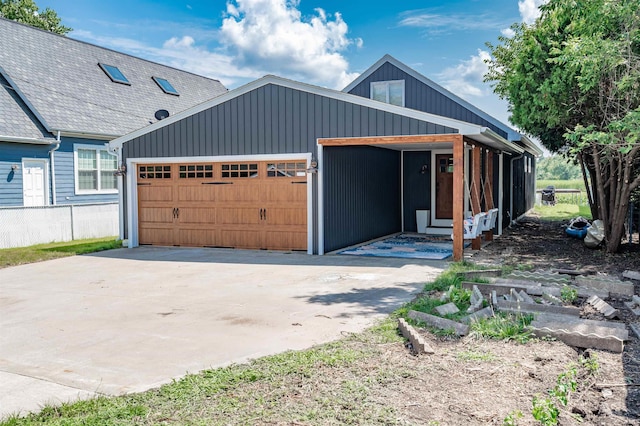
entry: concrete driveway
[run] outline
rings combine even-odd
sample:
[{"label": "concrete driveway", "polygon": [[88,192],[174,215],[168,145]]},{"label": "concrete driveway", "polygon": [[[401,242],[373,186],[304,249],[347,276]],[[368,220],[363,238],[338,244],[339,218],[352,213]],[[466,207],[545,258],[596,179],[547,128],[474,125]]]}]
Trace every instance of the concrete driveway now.
[{"label": "concrete driveway", "polygon": [[306,254],[215,249],[145,248],[115,250],[91,255],[72,257],[0,270],[0,418],[10,413],[36,411],[44,404],[89,397],[98,394],[116,395],[147,390],[192,372],[239,362],[292,349],[300,349],[340,338],[344,332],[359,332],[408,300],[446,266],[446,262],[358,257],[340,255],[310,256]]}]

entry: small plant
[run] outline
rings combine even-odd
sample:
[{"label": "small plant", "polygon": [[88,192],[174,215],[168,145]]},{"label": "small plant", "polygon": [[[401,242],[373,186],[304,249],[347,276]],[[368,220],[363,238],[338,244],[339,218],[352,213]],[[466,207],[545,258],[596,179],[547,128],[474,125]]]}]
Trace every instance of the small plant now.
[{"label": "small plant", "polygon": [[578,386],[577,381],[577,366],[573,365],[570,369],[565,372],[560,374],[557,379],[556,386],[548,392],[550,396],[543,398],[538,395],[534,396],[532,413],[533,417],[544,426],[550,426],[557,425],[560,411],[556,403],[557,400],[562,406],[567,406],[571,393],[576,392]]},{"label": "small plant", "polygon": [[516,410],[511,412],[507,415],[503,421],[503,426],[517,426],[518,422],[519,419],[523,418],[523,414],[520,410]]},{"label": "small plant", "polygon": [[551,396],[555,397],[559,401],[560,401],[564,407],[568,404],[569,397],[571,393],[576,391],[577,387],[577,383],[576,379],[577,375],[577,370],[574,366],[566,372],[559,375],[558,377],[556,386],[549,392]]},{"label": "small plant", "polygon": [[585,351],[585,355],[581,355],[579,358],[580,365],[587,370],[589,375],[596,375],[599,370],[599,364],[596,353],[586,352]]},{"label": "small plant", "polygon": [[553,426],[558,424],[559,409],[557,407],[550,397],[543,398],[538,395],[534,397],[533,402],[532,416],[544,426]]},{"label": "small plant", "polygon": [[561,298],[564,302],[568,303],[572,303],[577,299],[578,295],[577,289],[571,287],[567,285],[564,285],[561,290]]}]

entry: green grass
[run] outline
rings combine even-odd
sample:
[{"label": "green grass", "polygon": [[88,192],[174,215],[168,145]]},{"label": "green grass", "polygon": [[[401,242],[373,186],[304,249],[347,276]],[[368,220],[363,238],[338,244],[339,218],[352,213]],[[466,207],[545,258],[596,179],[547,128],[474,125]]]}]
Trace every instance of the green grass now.
[{"label": "green grass", "polygon": [[580,216],[591,219],[591,212],[588,205],[580,205],[559,203],[553,206],[547,205],[537,205],[533,208],[535,212],[540,215],[541,219],[552,221],[559,221],[568,220]]},{"label": "green grass", "polygon": [[114,237],[80,240],[68,242],[60,242],[16,248],[0,249],[0,268],[3,268],[22,264],[38,262],[57,258],[89,253],[112,249],[122,247],[122,243]]},{"label": "green grass", "polygon": [[572,180],[536,180],[536,189],[543,189],[548,186],[551,185],[555,186],[556,189],[578,189],[584,192],[585,188],[584,179],[576,179]]},{"label": "green grass", "polygon": [[[413,373],[404,366],[379,365],[371,361],[372,357],[380,357],[380,349],[389,338],[398,343],[402,341],[397,334],[395,321],[388,319],[375,327],[341,340],[300,351],[291,351],[254,360],[246,364],[235,364],[227,367],[207,370],[190,375],[158,388],[146,392],[115,397],[102,397],[54,407],[48,406],[39,413],[20,418],[14,416],[0,423],[4,426],[35,425],[130,425],[183,424],[206,425],[246,424],[395,424],[397,416],[393,408],[370,401],[370,386],[383,387],[386,381],[396,381],[400,377],[411,377]],[[334,371],[340,371],[337,380]],[[388,333],[393,326],[394,334]]]},{"label": "green grass", "polygon": [[529,315],[513,315],[500,313],[492,317],[473,322],[471,325],[471,334],[477,337],[487,338],[501,340],[514,340],[520,343],[525,343],[530,339],[531,335],[526,331],[525,327],[531,323],[533,317]]}]

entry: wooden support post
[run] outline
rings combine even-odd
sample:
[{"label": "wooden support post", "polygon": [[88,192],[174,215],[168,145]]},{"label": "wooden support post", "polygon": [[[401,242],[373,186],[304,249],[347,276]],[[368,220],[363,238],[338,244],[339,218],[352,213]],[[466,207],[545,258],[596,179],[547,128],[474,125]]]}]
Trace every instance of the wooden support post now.
[{"label": "wooden support post", "polygon": [[454,170],[453,181],[453,257],[455,261],[459,261],[463,260],[464,254],[464,234],[463,227],[464,205],[464,149],[463,136],[459,135],[457,139],[453,142],[453,166]]}]

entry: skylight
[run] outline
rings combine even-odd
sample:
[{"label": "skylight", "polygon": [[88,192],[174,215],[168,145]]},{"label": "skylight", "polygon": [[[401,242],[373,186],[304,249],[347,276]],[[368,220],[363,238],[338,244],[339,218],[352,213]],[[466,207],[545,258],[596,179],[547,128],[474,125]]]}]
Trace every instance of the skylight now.
[{"label": "skylight", "polygon": [[157,77],[154,76],[153,79],[164,92],[168,94],[179,96],[179,95],[178,91],[174,88],[168,80],[163,78]]},{"label": "skylight", "polygon": [[101,68],[108,76],[113,82],[129,85],[131,84],[121,71],[115,66],[103,64],[102,62],[98,64]]}]

